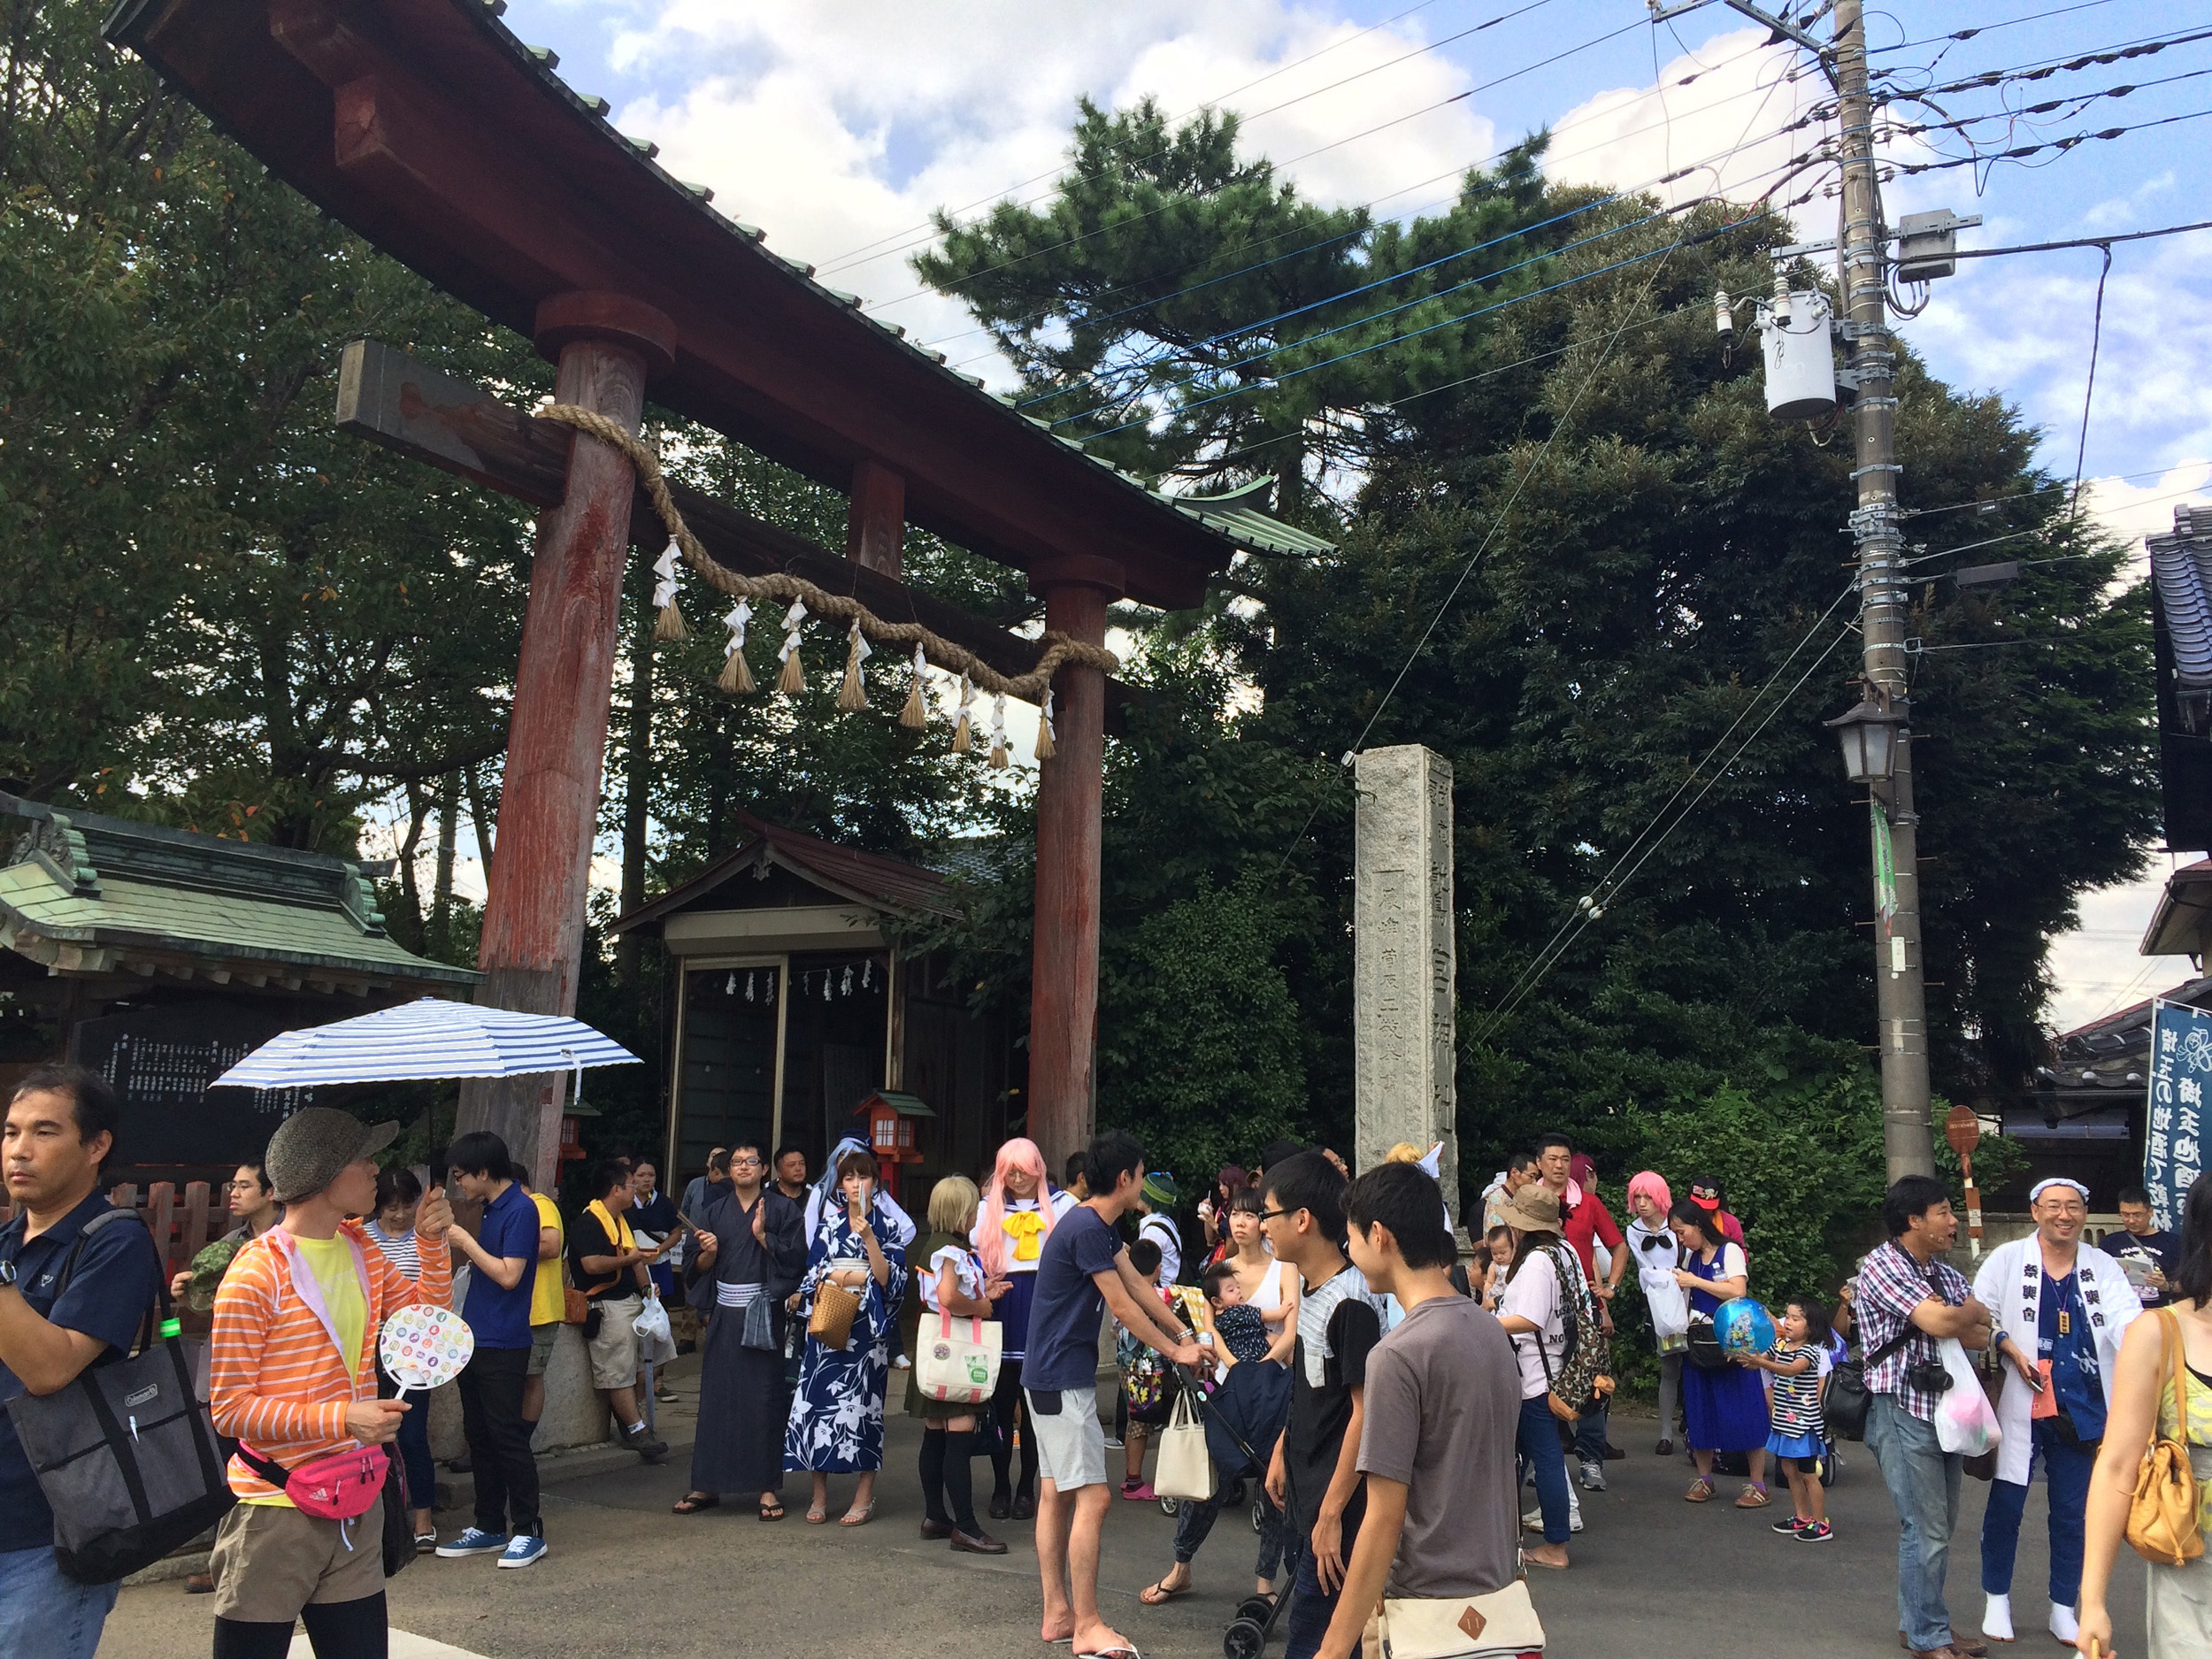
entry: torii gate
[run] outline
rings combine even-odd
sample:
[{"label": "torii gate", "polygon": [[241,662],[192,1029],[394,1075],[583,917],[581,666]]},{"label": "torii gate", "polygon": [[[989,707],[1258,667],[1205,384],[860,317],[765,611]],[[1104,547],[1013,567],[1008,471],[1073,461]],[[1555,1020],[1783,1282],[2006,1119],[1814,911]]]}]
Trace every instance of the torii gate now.
[{"label": "torii gate", "polygon": [[[1035,666],[1039,644],[1000,633],[899,583],[901,534],[908,520],[1026,573],[1051,630],[1100,646],[1111,600],[1187,609],[1241,544],[1285,552],[1318,545],[1234,500],[1171,502],[1029,419],[788,260],[653,163],[654,148],[614,131],[603,100],[580,96],[556,77],[553,54],[525,45],[498,21],[505,0],[123,0],[105,27],[283,179],[334,217],[496,322],[526,333],[557,367],[557,396],[636,430],[646,396],[851,496],[843,557],[718,504],[683,496],[684,514],[718,561],[746,572],[793,569],[889,617],[922,620],[1010,675]],[[503,408],[486,396],[365,342],[348,353],[340,416],[353,429],[536,503],[541,511],[480,958],[483,1002],[534,1011],[572,1012],[609,713],[624,565],[633,536],[658,544],[659,526],[634,510],[631,465],[608,444]],[[1054,1164],[1091,1133],[1096,1013],[1102,759],[1111,687],[1100,670],[1065,664],[1055,681],[1057,750],[1039,780],[1029,1128]],[[499,1131],[547,1186],[557,1139],[559,1079],[540,1077],[465,1087],[461,1125]]]}]

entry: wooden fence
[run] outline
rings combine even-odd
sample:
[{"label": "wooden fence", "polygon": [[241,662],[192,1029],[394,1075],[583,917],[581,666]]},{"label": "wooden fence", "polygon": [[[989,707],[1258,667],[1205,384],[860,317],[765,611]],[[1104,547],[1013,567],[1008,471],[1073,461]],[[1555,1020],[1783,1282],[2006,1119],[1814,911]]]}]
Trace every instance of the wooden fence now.
[{"label": "wooden fence", "polygon": [[[134,1209],[147,1225],[163,1256],[165,1277],[183,1270],[207,1243],[230,1229],[227,1205],[211,1206],[211,1187],[207,1181],[196,1180],[185,1184],[180,1200],[175,1183],[154,1182],[142,1194],[135,1183],[121,1183],[111,1189],[110,1199],[117,1207]],[[13,1219],[13,1205],[0,1201],[0,1226]]]}]

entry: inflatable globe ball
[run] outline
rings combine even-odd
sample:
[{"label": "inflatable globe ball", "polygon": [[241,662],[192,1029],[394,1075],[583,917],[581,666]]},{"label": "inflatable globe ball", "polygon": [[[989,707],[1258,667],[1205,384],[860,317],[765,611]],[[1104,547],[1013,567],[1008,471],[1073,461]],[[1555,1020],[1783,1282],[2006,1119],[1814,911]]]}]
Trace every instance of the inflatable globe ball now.
[{"label": "inflatable globe ball", "polygon": [[1777,1341],[1776,1329],[1770,1315],[1759,1302],[1747,1298],[1734,1298],[1720,1305],[1714,1316],[1716,1333],[1724,1352],[1732,1357],[1740,1355],[1766,1355]]}]

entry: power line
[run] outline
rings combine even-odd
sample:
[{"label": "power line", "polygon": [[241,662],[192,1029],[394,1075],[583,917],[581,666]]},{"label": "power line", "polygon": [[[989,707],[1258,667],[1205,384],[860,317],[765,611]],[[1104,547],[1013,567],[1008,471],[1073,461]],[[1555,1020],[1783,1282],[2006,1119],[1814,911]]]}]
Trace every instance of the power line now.
[{"label": "power line", "polygon": [[[1160,306],[1215,285],[1316,250],[1366,234],[1372,226],[1363,226],[1288,250],[1228,273],[1159,296],[1150,296],[1100,316],[1084,319],[1092,327],[1136,311]],[[1382,202],[1449,178],[1457,178],[1504,159],[1521,145],[1515,144],[1498,150],[1486,157],[1393,190],[1357,204],[1357,209],[1372,209]],[[1641,184],[1617,191],[1614,196],[1576,211],[1584,212],[1650,186],[1671,183],[1694,171],[1718,165],[1746,147],[1741,140],[1729,149]],[[1612,135],[1577,150],[1556,153],[1547,150],[1546,160],[1555,163],[1572,159],[1666,126],[1670,118],[1663,116],[1661,120]],[[1762,87],[1750,87],[1683,112],[1686,115],[1709,112],[1756,93],[1762,95],[1762,110],[1781,81]],[[1678,87],[1766,50],[1763,42],[1672,84]],[[1610,114],[1612,111],[1594,111],[1578,120],[1564,122],[1548,130],[1549,139]],[[1104,288],[1097,298],[1125,293],[1160,278],[1158,274]],[[926,343],[939,348],[951,341],[990,331],[987,326],[979,326],[936,338]],[[1267,237],[1255,237],[1225,251],[1231,254],[1279,240],[1286,232]],[[1816,117],[1810,113],[1766,136],[1776,136],[1810,124]],[[956,367],[997,356],[996,349],[964,359]],[[1447,204],[1455,198],[1448,197],[1410,211],[1416,214]]]},{"label": "power line", "polygon": [[[1506,74],[1288,158],[1272,166],[1285,167],[1373,135],[1542,69],[1609,41],[1640,25],[1632,23]],[[973,280],[1092,239],[1108,228],[1103,227],[1025,253],[967,275]],[[926,286],[865,309],[874,311],[935,292],[934,288]],[[1149,219],[1176,204],[1171,202],[1110,227],[1118,230]]]},{"label": "power line", "polygon": [[2030,15],[1900,43],[1887,47],[1870,49],[1868,57],[1909,50],[1915,47],[1947,42],[1960,42],[1973,39],[1981,35],[2111,4],[2113,0],[2081,0],[2081,3]]},{"label": "power line", "polygon": [[2062,153],[2090,141],[2110,141],[2128,134],[2150,130],[2212,116],[2211,109],[2093,132],[2072,134],[2062,139],[2014,148],[1990,155],[1978,155],[1921,164],[1890,164],[1897,173],[1909,175],[2007,160],[2020,160],[2047,150]]}]

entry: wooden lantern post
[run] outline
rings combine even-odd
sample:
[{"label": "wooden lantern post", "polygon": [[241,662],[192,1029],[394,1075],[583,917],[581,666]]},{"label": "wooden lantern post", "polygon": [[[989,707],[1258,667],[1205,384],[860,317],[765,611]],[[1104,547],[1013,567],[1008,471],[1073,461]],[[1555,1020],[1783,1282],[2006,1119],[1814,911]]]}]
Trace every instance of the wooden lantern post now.
[{"label": "wooden lantern post", "polygon": [[1972,1172],[1971,1155],[1979,1140],[1980,1129],[1978,1117],[1968,1107],[1955,1104],[1947,1113],[1944,1128],[1947,1141],[1959,1158],[1967,1207],[1970,1257],[1978,1260],[1982,1252],[1983,1217],[1980,1196]]}]

